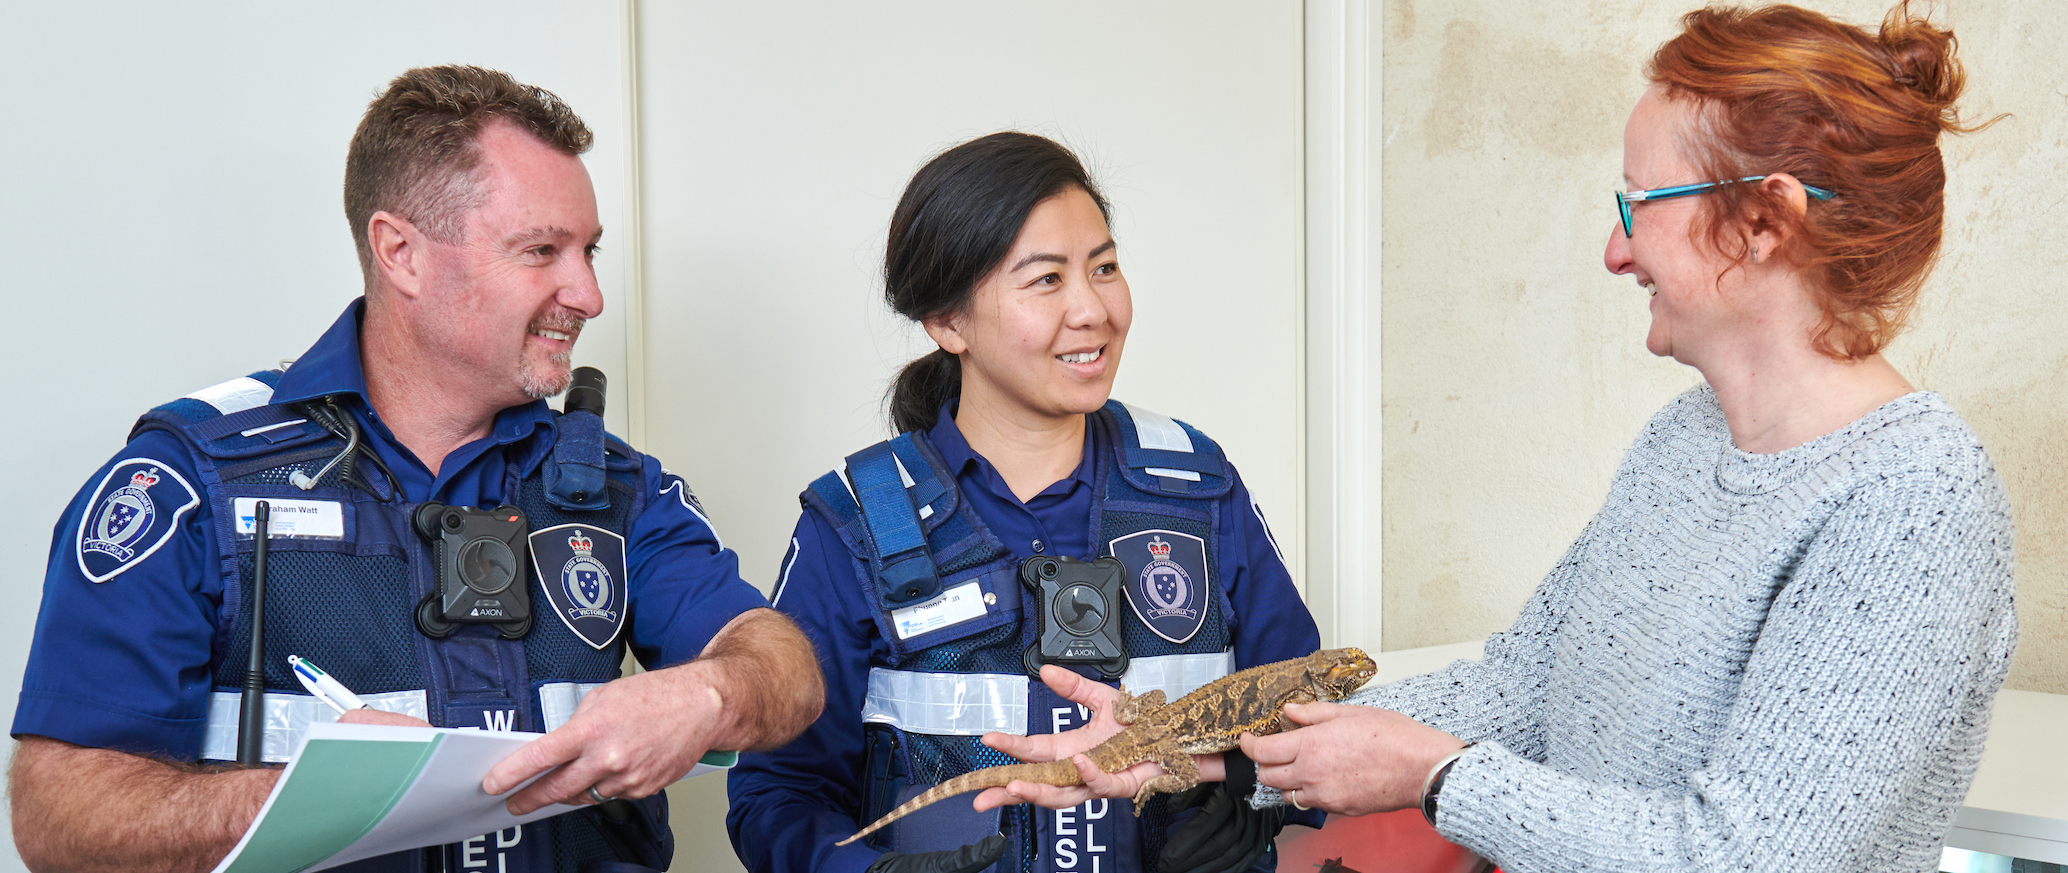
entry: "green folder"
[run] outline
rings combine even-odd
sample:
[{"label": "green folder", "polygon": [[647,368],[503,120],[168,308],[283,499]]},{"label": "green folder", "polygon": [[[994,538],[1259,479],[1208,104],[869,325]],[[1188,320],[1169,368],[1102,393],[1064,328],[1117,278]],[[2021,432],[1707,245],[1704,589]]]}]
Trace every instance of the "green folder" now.
[{"label": "green folder", "polygon": [[294,873],[308,868],[347,848],[383,820],[415,780],[444,735],[437,735],[424,742],[310,739],[294,763],[294,779],[285,779],[263,815],[262,826],[253,831],[224,873]]}]

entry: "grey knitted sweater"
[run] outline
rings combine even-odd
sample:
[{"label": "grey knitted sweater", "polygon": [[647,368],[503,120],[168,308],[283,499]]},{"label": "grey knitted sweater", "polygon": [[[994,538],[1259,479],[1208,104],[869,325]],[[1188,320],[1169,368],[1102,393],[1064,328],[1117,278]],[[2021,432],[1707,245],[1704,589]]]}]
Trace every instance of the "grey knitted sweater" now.
[{"label": "grey knitted sweater", "polygon": [[1393,708],[1478,745],[1456,763],[1440,796],[1440,833],[1517,873],[1558,870],[1932,871],[1983,750],[1992,708],[2015,645],[2011,519],[2002,483],[1974,434],[1937,394],[1915,393],[1893,401],[1834,433],[1775,455],[1736,450],[1712,389],[1701,385],[1658,412],[1626,455],[1603,507],[1540,585],[1511,628],[1488,639],[1484,658],[1366,692],[1350,702]]}]

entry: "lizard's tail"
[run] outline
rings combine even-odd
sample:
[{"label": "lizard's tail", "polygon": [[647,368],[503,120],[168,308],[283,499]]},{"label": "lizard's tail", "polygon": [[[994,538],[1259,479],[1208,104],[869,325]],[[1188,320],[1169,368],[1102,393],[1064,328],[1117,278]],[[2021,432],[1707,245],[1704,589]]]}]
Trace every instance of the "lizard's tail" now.
[{"label": "lizard's tail", "polygon": [[917,810],[936,802],[959,794],[991,787],[1004,787],[1014,780],[1018,780],[1062,786],[1081,784],[1082,780],[1072,760],[1066,759],[1061,761],[996,766],[973,771],[950,779],[914,798],[836,845],[844,846],[864,837]]}]

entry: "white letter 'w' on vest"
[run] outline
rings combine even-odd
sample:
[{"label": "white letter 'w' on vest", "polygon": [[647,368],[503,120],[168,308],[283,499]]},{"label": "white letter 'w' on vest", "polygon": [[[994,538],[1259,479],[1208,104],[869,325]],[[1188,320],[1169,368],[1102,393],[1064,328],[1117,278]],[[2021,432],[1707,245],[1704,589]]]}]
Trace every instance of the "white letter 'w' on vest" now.
[{"label": "white letter 'w' on vest", "polygon": [[484,710],[483,715],[486,729],[493,731],[511,731],[515,712],[511,710],[496,711],[492,710]]}]

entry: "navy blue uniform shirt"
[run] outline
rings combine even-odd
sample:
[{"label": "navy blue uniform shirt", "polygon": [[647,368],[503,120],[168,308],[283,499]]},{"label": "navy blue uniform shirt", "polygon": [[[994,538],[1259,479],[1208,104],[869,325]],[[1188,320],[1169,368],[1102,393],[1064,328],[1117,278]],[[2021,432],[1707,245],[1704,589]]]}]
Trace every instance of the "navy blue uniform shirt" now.
[{"label": "navy blue uniform shirt", "polygon": [[[211,661],[229,617],[221,614],[224,584],[209,505],[187,448],[169,432],[150,431],[130,442],[77,493],[55,528],[38,621],[11,733],[45,736],[81,745],[193,761],[199,753],[213,686]],[[728,621],[768,602],[739,576],[737,554],[725,548],[686,485],[647,455],[641,479],[651,498],[627,535],[632,650],[650,668],[692,660]],[[437,502],[491,508],[514,496],[501,493],[510,465],[529,475],[551,451],[555,413],[541,400],[499,411],[489,434],[449,453],[436,476],[398,441],[368,404],[358,341],[362,301],[356,301],[281,378],[271,400],[276,403],[330,396],[360,424],[365,442],[393,472],[405,503]],[[160,479],[149,491],[166,514],[179,510],[186,494],[196,499],[157,542],[140,542],[119,569],[95,582],[86,571],[80,525],[118,483],[107,474],[141,458]]]},{"label": "navy blue uniform shirt", "polygon": [[[744,756],[729,780],[734,805],[728,821],[747,868],[758,873],[861,873],[882,853],[863,841],[839,848],[832,844],[854,833],[866,791],[861,713],[871,665],[886,663],[889,649],[873,617],[878,606],[857,580],[850,553],[823,516],[806,509],[799,521],[775,591],[776,607],[796,620],[819,652],[829,692],[824,713],[798,739],[774,752]],[[974,451],[956,426],[952,401],[926,436],[955,475],[956,487],[984,524],[1021,561],[1038,553],[1090,560],[1096,556],[1089,525],[1098,453],[1111,452],[1088,426],[1078,469],[1022,504],[989,461]],[[1232,491],[1220,501],[1218,572],[1234,610],[1230,629],[1236,670],[1305,655],[1320,647],[1317,627],[1302,602],[1257,506],[1231,465]],[[969,803],[967,796],[943,802]]]}]

